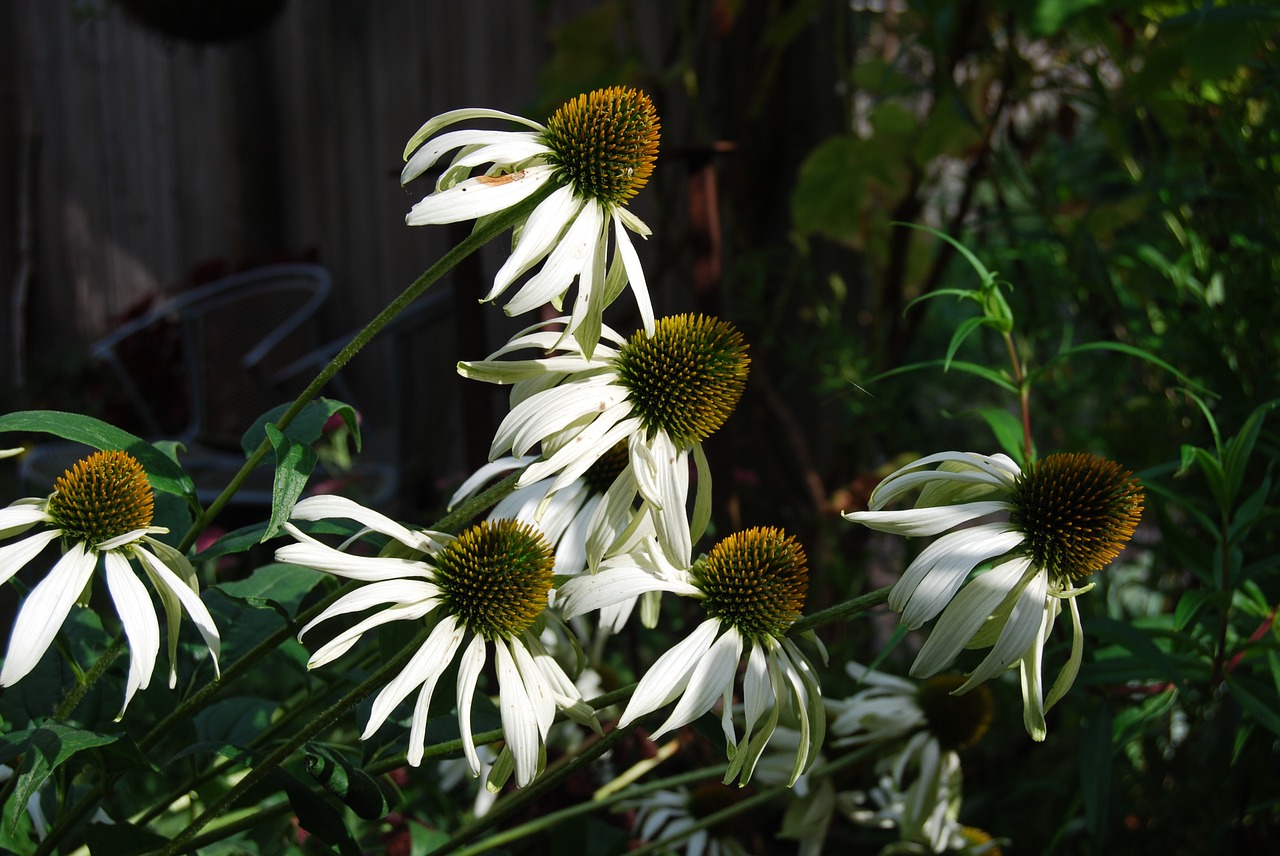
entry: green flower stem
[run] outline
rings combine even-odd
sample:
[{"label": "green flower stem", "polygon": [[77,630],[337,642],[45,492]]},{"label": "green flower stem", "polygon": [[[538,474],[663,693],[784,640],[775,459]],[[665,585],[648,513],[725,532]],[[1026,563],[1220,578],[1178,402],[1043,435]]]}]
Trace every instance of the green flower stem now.
[{"label": "green flower stem", "polygon": [[103,653],[89,670],[82,675],[77,675],[77,681],[61,703],[54,711],[51,718],[56,721],[63,722],[72,714],[92,686],[123,651],[125,647],[125,639],[119,635]]},{"label": "green flower stem", "polygon": [[[446,844],[432,851],[432,856],[445,856],[459,851],[463,844],[518,812],[546,793],[557,787],[573,773],[611,749],[632,730],[614,728],[602,737],[593,739],[583,745],[578,755],[561,759],[541,776],[525,787],[496,802],[487,814],[460,828]],[[474,848],[467,852],[478,852]]]},{"label": "green flower stem", "polygon": [[851,599],[813,614],[800,617],[794,622],[788,632],[788,636],[796,636],[825,625],[848,618],[886,603],[892,586],[888,586]]},{"label": "green flower stem", "polygon": [[701,768],[634,786],[604,799],[585,801],[574,806],[544,815],[536,819],[500,832],[475,844],[457,851],[456,856],[476,856],[504,844],[531,836],[574,817],[610,807],[617,804],[655,791],[709,779],[719,778],[724,772],[723,766]]},{"label": "green flower stem", "polygon": [[[410,285],[360,331],[330,362],[303,391],[275,424],[282,431],[357,352],[429,287],[481,246],[514,226],[557,188],[550,182],[524,201],[478,225],[467,238],[454,247]],[[177,549],[184,552],[192,546],[198,536],[217,516],[272,447],[268,439],[264,439],[249,457],[224,490],[194,522]]]},{"label": "green flower stem", "polygon": [[397,673],[428,638],[431,628],[426,628],[381,668],[297,732],[267,757],[252,767],[244,777],[189,824],[160,852],[165,856],[171,856],[188,851],[190,841],[212,820],[222,814],[279,766],[309,740],[331,727],[344,715],[364,699],[382,687]]},{"label": "green flower stem", "polygon": [[1025,456],[1024,461],[1028,464],[1032,461],[1034,453],[1031,431],[1030,410],[1030,399],[1031,385],[1030,380],[1026,375],[1022,362],[1018,356],[1016,344],[1010,332],[1002,333],[1010,358],[1014,380],[1018,387],[1023,431],[1024,451]]}]

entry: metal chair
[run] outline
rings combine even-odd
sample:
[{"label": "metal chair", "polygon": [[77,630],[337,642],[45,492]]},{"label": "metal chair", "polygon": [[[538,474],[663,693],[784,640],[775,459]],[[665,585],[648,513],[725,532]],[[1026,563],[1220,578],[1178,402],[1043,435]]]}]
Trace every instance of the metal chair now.
[{"label": "metal chair", "polygon": [[[210,502],[245,461],[239,439],[258,416],[296,395],[309,378],[300,377],[291,369],[315,348],[317,337],[313,317],[332,289],[328,270],[313,264],[283,264],[257,268],[175,295],[93,343],[89,353],[107,366],[132,405],[143,437],[175,440],[186,447],[179,460],[195,480],[200,501]],[[45,491],[82,449],[75,444],[51,443],[35,448],[21,461],[20,474],[26,488]],[[269,504],[271,500],[271,471],[259,470],[234,499],[240,504]],[[174,401],[185,404],[185,420],[175,431]],[[162,345],[172,343],[172,354]]]}]

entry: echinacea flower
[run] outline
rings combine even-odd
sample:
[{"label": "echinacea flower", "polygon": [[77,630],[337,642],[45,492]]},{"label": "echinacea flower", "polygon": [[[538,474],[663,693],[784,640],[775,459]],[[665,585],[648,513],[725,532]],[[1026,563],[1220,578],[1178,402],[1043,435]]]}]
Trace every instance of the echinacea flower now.
[{"label": "echinacea flower", "polygon": [[176,686],[176,655],[182,611],[187,612],[205,641],[216,668],[221,639],[209,611],[199,598],[196,574],[185,555],[150,536],[169,531],[152,525],[154,496],[145,471],[136,459],[122,451],[99,451],[76,463],[55,482],[53,493],[46,498],[23,498],[0,510],[0,538],[10,538],[43,523],[48,527],[0,549],[0,583],[7,581],[38,556],[51,542],[60,541],[64,554],[28,594],[16,618],[0,677],[0,686],[10,687],[30,673],[45,653],[75,603],[87,604],[95,570],[101,560],[108,588],[130,649],[130,662],[121,717],[136,691],[149,685],[159,650],[159,624],[151,598],[130,564],[136,562],[158,593],[167,618],[170,687]]},{"label": "echinacea flower", "polygon": [[428,712],[436,684],[455,658],[460,658],[456,681],[458,721],[465,755],[473,775],[480,775],[481,762],[471,729],[472,703],[490,644],[494,652],[502,727],[519,786],[531,782],[545,765],[545,739],[558,708],[580,723],[598,727],[593,710],[539,640],[537,626],[546,608],[554,562],[552,550],[541,535],[526,525],[509,520],[483,521],[456,535],[412,530],[350,500],[335,496],[314,496],[295,505],[293,520],[351,519],[398,542],[420,558],[357,555],[325,545],[288,523],[285,527],[299,542],[277,549],[276,559],[368,583],[341,597],[301,630],[300,638],[332,618],[375,610],[313,652],[307,668],[321,667],[347,652],[371,629],[393,621],[422,622],[429,635],[399,673],[375,697],[362,739],[372,736],[407,695],[419,691],[412,718],[407,759],[415,767],[423,760]]},{"label": "echinacea flower", "polygon": [[[826,726],[819,685],[813,667],[786,634],[802,610],[808,582],[807,562],[800,544],[777,528],[754,528],[725,538],[678,579],[666,579],[641,567],[616,566],[566,581],[558,591],[564,613],[571,617],[652,591],[665,591],[697,598],[708,616],[684,639],[663,653],[641,678],[619,722],[619,728],[675,701],[676,705],[663,724],[651,736],[655,739],[700,717],[722,699],[721,721],[731,760],[724,781],[748,782],[761,753],[780,724],[793,725],[801,732],[788,781],[792,785],[819,754]],[[736,675],[745,650],[747,657],[742,685],[744,729],[739,741],[733,722]]]},{"label": "echinacea flower", "polygon": [[[946,452],[925,457],[890,474],[872,493],[869,511],[846,513],[844,517],[880,531],[909,536],[931,536],[984,517],[992,520],[946,534],[921,551],[892,589],[888,602],[911,630],[942,614],[911,668],[912,675],[929,677],[947,666],[964,647],[992,647],[989,653],[955,692],[962,693],[1016,663],[1020,666],[1026,731],[1036,740],[1045,739],[1045,713],[1072,686],[1082,658],[1083,637],[1076,598],[1094,586],[1082,582],[1116,557],[1137,528],[1144,497],[1139,483],[1116,463],[1088,454],[1052,454],[1022,470],[1006,455]],[[1046,697],[1042,696],[1041,662],[1043,649],[1064,600],[1069,606],[1073,621],[1072,652]],[[922,488],[914,509],[883,511],[890,502],[914,488]]]},{"label": "echinacea flower", "polygon": [[938,753],[936,745],[931,745],[922,753],[896,756],[881,766],[877,785],[864,792],[854,792],[837,795],[837,804],[848,818],[859,825],[897,830],[900,840],[884,847],[879,856],[897,856],[901,854],[932,854],[962,850],[967,844],[959,817],[962,793],[962,776],[959,759],[954,753]]},{"label": "echinacea flower", "polygon": [[[518,315],[551,302],[558,307],[575,278],[579,286],[565,334],[575,336],[589,357],[599,334],[603,310],[630,283],[646,332],[653,333],[654,317],[644,275],[628,231],[647,237],[651,230],[625,206],[647,182],[657,156],[660,125],[650,98],[635,89],[614,87],[583,94],[567,102],[544,125],[516,115],[489,109],[461,109],[442,114],[425,123],[406,145],[402,185],[421,175],[449,151],[458,151],[436,182],[436,190],[416,204],[405,218],[408,225],[444,224],[480,218],[512,208],[550,185],[555,188],[517,227],[513,251],[498,272],[485,301],[495,299],[534,266],[546,261],[503,308],[509,315]],[[437,135],[445,127],[475,119],[493,119],[522,125],[526,130],[459,130]],[[605,272],[610,234],[614,244],[614,260]],[[481,175],[472,171],[487,166]]]},{"label": "echinacea flower", "polygon": [[[709,520],[711,476],[700,444],[723,424],[736,406],[744,390],[749,360],[741,335],[731,324],[701,315],[680,315],[658,319],[652,337],[640,331],[625,341],[609,328],[591,358],[571,340],[564,340],[544,324],[528,328],[484,361],[459,362],[459,372],[469,378],[512,386],[511,409],[499,427],[490,449],[493,458],[509,450],[520,457],[539,447],[543,458],[525,469],[517,482],[520,488],[553,476],[545,495],[553,495],[579,479],[620,442],[627,443],[628,464],[605,492],[610,532],[625,531],[636,516],[631,503],[643,499],[641,514],[651,515],[659,542],[674,562],[685,561]],[[686,507],[691,453],[699,471],[692,525]],[[505,360],[502,356],[525,348],[548,352],[533,359]]]}]

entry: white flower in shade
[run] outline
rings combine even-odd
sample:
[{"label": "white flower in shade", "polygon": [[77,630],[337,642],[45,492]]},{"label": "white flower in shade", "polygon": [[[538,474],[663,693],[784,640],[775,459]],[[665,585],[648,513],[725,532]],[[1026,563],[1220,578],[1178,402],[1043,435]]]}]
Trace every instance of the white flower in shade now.
[{"label": "white flower in shade", "polygon": [[160,646],[159,624],[150,595],[131,566],[136,562],[158,594],[167,619],[170,687],[176,685],[176,655],[182,612],[186,612],[202,635],[216,667],[221,638],[209,612],[200,599],[195,571],[182,553],[150,536],[169,531],[152,525],[154,496],[145,472],[136,459],[122,451],[100,451],[78,462],[55,482],[54,492],[46,499],[26,498],[0,510],[0,539],[7,539],[40,525],[46,528],[0,548],[0,584],[10,579],[55,541],[61,541],[63,553],[44,578],[31,589],[17,614],[0,677],[0,686],[12,686],[32,671],[46,651],[76,602],[87,603],[95,570],[101,561],[108,588],[131,652],[121,717],[136,691],[149,685]]},{"label": "white flower in shade", "polygon": [[[555,557],[545,539],[527,525],[508,520],[480,522],[455,537],[441,533],[411,530],[378,513],[338,496],[313,496],[296,504],[292,517],[303,521],[345,517],[398,542],[420,558],[356,555],[325,545],[288,523],[285,527],[299,542],[277,549],[276,559],[369,583],[338,599],[299,632],[300,638],[322,623],[339,616],[373,611],[314,651],[307,667],[320,667],[345,653],[369,630],[392,621],[421,621],[431,632],[403,668],[375,697],[362,740],[374,734],[398,705],[416,689],[418,694],[412,717],[407,758],[414,767],[423,760],[429,706],[438,681],[455,658],[460,659],[456,682],[458,719],[465,756],[474,776],[482,771],[471,727],[472,700],[491,645],[494,653],[502,727],[519,786],[531,782],[545,765],[545,739],[558,708],[579,722],[597,727],[594,712],[539,640],[537,625],[546,608]],[[500,758],[496,767],[510,771]]]},{"label": "white flower in shade", "polygon": [[930,854],[963,850],[967,843],[958,818],[961,804],[962,778],[959,759],[954,753],[941,753],[935,743],[926,743],[921,752],[900,754],[881,765],[878,784],[866,792],[855,792],[838,795],[837,802],[844,814],[859,825],[898,830],[900,841],[881,849],[881,856],[893,854]]},{"label": "white flower in shade", "polygon": [[[511,409],[499,427],[491,447],[492,458],[508,451],[522,457],[539,446],[542,459],[523,470],[518,488],[551,478],[545,494],[550,497],[577,481],[620,442],[626,442],[628,463],[604,493],[605,516],[597,549],[588,550],[589,557],[617,549],[603,535],[617,533],[620,540],[632,534],[640,516],[650,515],[659,542],[673,562],[687,561],[694,542],[706,527],[710,511],[710,474],[701,445],[732,413],[744,390],[749,361],[741,335],[731,324],[701,315],[680,315],[658,319],[652,337],[640,330],[625,342],[609,328],[591,358],[575,344],[542,325],[528,328],[484,361],[458,363],[464,377],[512,386]],[[692,523],[687,508],[690,455],[699,469]],[[506,354],[530,348],[548,353],[531,359],[501,360]],[[640,512],[633,511],[635,501],[643,500]]]},{"label": "white flower in shade", "polygon": [[[990,520],[946,534],[924,549],[893,587],[888,602],[911,630],[942,614],[910,670],[914,676],[929,676],[948,666],[964,647],[992,647],[989,653],[955,692],[962,693],[1016,663],[1020,667],[1024,705],[1024,725],[1035,740],[1045,739],[1045,712],[1072,686],[1082,658],[1083,637],[1076,598],[1094,584],[1081,585],[1084,578],[1105,567],[1120,552],[1137,527],[1144,497],[1139,483],[1114,462],[1087,454],[1051,454],[1023,471],[1008,456],[947,452],[925,457],[889,475],[872,493],[869,511],[846,513],[844,517],[877,530],[908,536],[931,536],[986,517]],[[1073,623],[1072,653],[1044,699],[1042,691],[1041,652],[1064,600],[1069,605]],[[922,490],[913,509],[885,511],[886,505],[916,487]]]},{"label": "white flower in shade", "polygon": [[709,783],[692,790],[682,787],[660,790],[621,804],[620,808],[636,810],[631,833],[643,842],[671,841],[670,849],[691,856],[746,856],[748,850],[730,833],[731,824],[725,823],[709,827],[695,828],[699,822],[721,810],[731,807],[740,797],[739,791],[717,783]]},{"label": "white flower in shade", "polygon": [[[665,651],[641,678],[619,722],[619,728],[675,701],[676,705],[663,724],[651,735],[653,739],[693,721],[722,700],[721,722],[729,752],[729,764],[724,781],[748,782],[761,754],[780,723],[794,726],[801,732],[788,781],[791,785],[818,757],[826,727],[820,689],[812,665],[785,634],[802,609],[809,579],[804,552],[794,539],[775,528],[755,528],[725,538],[678,579],[669,579],[649,568],[619,564],[594,574],[571,578],[559,588],[560,603],[567,616],[584,614],[655,590],[698,598],[708,617],[688,636]],[[734,694],[737,672],[745,651],[747,655],[742,688],[744,728],[740,741],[734,726]]]},{"label": "white flower in shade", "polygon": [[[436,181],[436,191],[415,204],[405,219],[409,225],[443,224],[480,218],[512,208],[547,187],[555,187],[517,227],[513,251],[499,271],[485,300],[494,299],[540,262],[543,266],[518,289],[504,309],[510,316],[550,303],[560,308],[565,293],[576,278],[579,284],[566,334],[575,336],[589,357],[600,331],[602,312],[630,281],[646,331],[653,332],[654,316],[642,268],[628,232],[647,237],[651,230],[626,208],[626,202],[646,184],[656,159],[660,126],[650,98],[635,89],[613,87],[578,96],[561,107],[546,125],[492,109],[461,109],[430,119],[407,143],[402,184],[423,174],[448,152],[458,151]],[[477,119],[498,120],[523,126],[523,130],[459,130],[438,134],[453,124]],[[606,273],[609,236],[614,240],[614,258]]]},{"label": "white flower in shade", "polygon": [[[622,533],[635,530],[636,509],[634,478],[630,476],[627,441],[618,442],[577,479],[553,493],[548,492],[555,480],[550,476],[523,487],[517,487],[499,501],[487,515],[490,520],[510,518],[536,526],[555,548],[556,574],[573,575],[598,566],[604,554]],[[458,488],[449,502],[450,510],[477,493],[493,479],[534,463],[536,456],[503,456],[481,467]],[[619,479],[632,489],[608,492]],[[620,501],[623,507],[613,507]]]}]

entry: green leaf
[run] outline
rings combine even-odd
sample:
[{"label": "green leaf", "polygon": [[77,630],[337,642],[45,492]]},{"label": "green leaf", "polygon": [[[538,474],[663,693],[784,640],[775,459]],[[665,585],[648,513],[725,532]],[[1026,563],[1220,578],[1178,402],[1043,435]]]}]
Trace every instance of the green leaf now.
[{"label": "green leaf", "polygon": [[100,450],[117,450],[127,452],[137,459],[147,473],[149,482],[155,490],[186,497],[194,497],[195,489],[192,480],[182,468],[156,446],[128,432],[90,416],[60,411],[21,411],[0,416],[0,432],[40,432],[85,444]]},{"label": "green leaf", "polygon": [[1080,763],[1082,790],[1086,824],[1096,852],[1104,852],[1103,846],[1107,825],[1107,811],[1111,781],[1112,733],[1112,716],[1107,703],[1103,702],[1096,705],[1085,724],[1080,747]]},{"label": "green leaf", "polygon": [[[358,452],[363,446],[357,414],[351,406],[332,399],[321,398],[306,405],[282,432],[297,442],[309,444],[320,437],[330,417],[339,414],[350,430]],[[242,437],[242,448],[247,456],[254,452],[266,437],[265,425],[275,424],[292,405],[286,404],[272,409],[258,418]]]},{"label": "green leaf", "polygon": [[20,813],[25,810],[27,803],[56,769],[80,751],[109,744],[119,739],[120,735],[110,735],[77,729],[51,722],[32,732],[24,749],[26,760],[11,799],[10,822],[16,823]]},{"label": "green leaf", "polygon": [[360,817],[367,820],[379,820],[389,812],[390,806],[386,794],[375,778],[349,761],[341,754],[316,743],[309,742],[305,749],[305,764],[307,772],[328,791],[346,804]]},{"label": "green leaf", "polygon": [[1177,604],[1174,615],[1174,630],[1182,631],[1193,620],[1205,603],[1211,600],[1213,594],[1199,589],[1185,591]]},{"label": "green leaf", "polygon": [[976,412],[989,426],[999,446],[1021,467],[1026,466],[1026,451],[1023,446],[1024,440],[1023,426],[1019,417],[1002,408],[982,408]]},{"label": "green leaf", "polygon": [[91,823],[84,827],[85,842],[92,856],[116,856],[127,853],[149,853],[163,848],[171,839],[144,828],[122,821],[114,823]]},{"label": "green leaf", "polygon": [[266,424],[265,432],[275,450],[276,466],[273,487],[272,512],[267,528],[260,540],[264,542],[275,536],[289,518],[298,499],[305,487],[318,460],[318,454],[308,445],[296,441],[280,432],[273,424]]},{"label": "green leaf", "polygon": [[984,290],[992,288],[996,285],[996,275],[987,269],[977,256],[962,243],[948,234],[924,225],[899,221],[892,221],[891,225],[901,226],[925,232],[948,243],[961,254],[979,276]]},{"label": "green leaf", "polygon": [[1046,368],[1054,363],[1083,352],[1100,351],[1113,351],[1138,358],[1157,366],[1176,377],[1183,383],[1202,392],[1209,392],[1203,386],[1197,383],[1167,362],[1145,350],[1125,343],[1104,341],[1085,343],[1069,347],[1047,360],[1042,367]]},{"label": "green leaf", "polygon": [[1280,698],[1263,686],[1230,673],[1227,678],[1227,683],[1232,695],[1240,705],[1242,709],[1274,734],[1280,737]]},{"label": "green leaf", "polygon": [[273,563],[256,568],[247,579],[222,584],[218,586],[223,594],[239,599],[256,608],[268,608],[277,610],[287,618],[294,617],[303,598],[326,579],[326,575],[313,569],[284,563]]},{"label": "green leaf", "polygon": [[247,745],[261,734],[270,724],[274,713],[279,707],[278,703],[267,699],[241,696],[222,699],[212,703],[193,717],[193,723],[196,739],[202,742],[218,742],[236,745]]},{"label": "green leaf", "polygon": [[955,354],[966,339],[976,330],[986,324],[987,319],[981,315],[966,319],[957,326],[948,345],[943,362],[944,372],[950,367]]},{"label": "green leaf", "polygon": [[1226,443],[1222,462],[1226,484],[1229,493],[1232,497],[1238,492],[1242,483],[1245,469],[1268,411],[1277,405],[1277,401],[1273,400],[1258,406],[1252,411],[1237,435]]},{"label": "green leaf", "polygon": [[947,365],[941,360],[931,360],[898,367],[875,376],[866,381],[866,385],[891,377],[928,368],[941,367],[945,370],[952,369],[977,376],[994,384],[1012,393],[1017,394],[1018,390],[1017,386],[1005,376],[999,372],[981,365],[957,360]]},{"label": "green leaf", "polygon": [[1163,651],[1159,649],[1147,634],[1127,623],[1108,618],[1099,617],[1091,619],[1085,623],[1085,632],[1102,640],[1119,645],[1150,665],[1155,675],[1182,687],[1185,679],[1175,662]]}]

